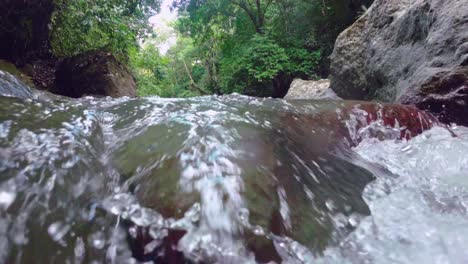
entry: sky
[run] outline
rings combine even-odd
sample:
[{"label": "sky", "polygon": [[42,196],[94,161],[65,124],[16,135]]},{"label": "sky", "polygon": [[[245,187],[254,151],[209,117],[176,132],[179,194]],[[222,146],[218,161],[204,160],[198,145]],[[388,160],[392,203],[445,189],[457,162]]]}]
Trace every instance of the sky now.
[{"label": "sky", "polygon": [[176,44],[177,39],[174,30],[170,25],[173,22],[177,19],[177,11],[171,12],[170,7],[173,0],[164,0],[161,6],[161,10],[159,14],[152,16],[149,20],[149,22],[153,27],[158,35],[159,36],[163,37],[163,42],[156,44],[161,54],[166,54],[169,49]]}]

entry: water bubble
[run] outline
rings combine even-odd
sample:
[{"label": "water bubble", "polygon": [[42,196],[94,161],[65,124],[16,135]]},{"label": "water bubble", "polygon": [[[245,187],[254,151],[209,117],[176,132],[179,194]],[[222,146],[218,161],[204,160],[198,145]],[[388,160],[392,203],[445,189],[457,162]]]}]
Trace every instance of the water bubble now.
[{"label": "water bubble", "polygon": [[137,225],[140,226],[144,227],[149,226],[156,223],[157,224],[161,223],[162,219],[162,216],[158,213],[150,209],[144,208],[139,208],[133,211],[130,216],[130,220]]},{"label": "water bubble", "polygon": [[59,221],[52,223],[48,228],[48,233],[53,240],[58,242],[59,241],[66,235],[70,228],[70,226]]},{"label": "water bubble", "polygon": [[3,191],[5,190],[1,191],[0,192],[0,208],[7,209],[14,201],[16,197],[16,193],[14,192]]},{"label": "water bubble", "polygon": [[76,240],[76,244],[74,250],[75,257],[78,259],[82,259],[84,257],[85,253],[85,246],[83,241],[81,237]]},{"label": "water bubble", "polygon": [[132,204],[136,204],[136,200],[132,195],[125,193],[119,193],[103,201],[103,207],[109,211],[111,213],[115,215],[120,215],[124,213],[128,213],[128,211],[130,208]]},{"label": "water bubble", "polygon": [[255,226],[253,229],[253,233],[258,236],[264,236],[265,234],[265,233],[264,229],[260,226]]},{"label": "water bubble", "polygon": [[333,200],[329,199],[327,199],[325,203],[326,206],[329,211],[332,211],[336,209],[335,202]]},{"label": "water bubble", "polygon": [[201,207],[199,203],[195,203],[185,214],[185,218],[190,219],[191,222],[194,223],[198,222],[200,219],[200,215]]},{"label": "water bubble", "polygon": [[103,249],[106,243],[106,241],[104,233],[99,231],[91,235],[90,239],[91,241],[92,246],[97,249]]},{"label": "water bubble", "polygon": [[354,214],[352,214],[352,215],[348,217],[348,223],[353,227],[355,227],[359,224],[360,218],[358,215]]},{"label": "water bubble", "polygon": [[10,130],[12,122],[13,121],[7,121],[0,123],[0,138],[4,138],[8,137]]},{"label": "water bubble", "polygon": [[154,240],[152,241],[146,245],[145,244],[144,250],[144,254],[148,254],[152,252],[159,246],[161,242],[157,240]]},{"label": "water bubble", "polygon": [[132,238],[137,238],[138,232],[138,231],[136,226],[133,226],[129,228],[128,231],[128,232]]},{"label": "water bubble", "polygon": [[410,152],[412,148],[412,145],[409,144],[405,146],[400,150],[403,152]]},{"label": "water bubble", "polygon": [[155,226],[151,226],[149,230],[149,234],[153,239],[157,240],[161,240],[165,238],[168,234],[168,230],[166,229],[162,229],[159,227]]},{"label": "water bubble", "polygon": [[110,263],[116,263],[117,249],[117,245],[113,245],[109,246],[106,253],[106,257]]},{"label": "water bubble", "polygon": [[238,213],[238,216],[241,223],[245,226],[249,226],[249,212],[247,208],[241,208]]}]

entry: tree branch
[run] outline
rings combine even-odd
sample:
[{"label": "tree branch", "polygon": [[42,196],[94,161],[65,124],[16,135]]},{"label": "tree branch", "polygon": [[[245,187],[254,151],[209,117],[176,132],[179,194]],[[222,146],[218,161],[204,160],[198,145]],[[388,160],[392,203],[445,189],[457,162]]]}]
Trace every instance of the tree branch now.
[{"label": "tree branch", "polygon": [[190,79],[190,86],[196,90],[202,95],[207,95],[207,93],[196,84],[184,59],[182,58],[183,63],[187,74]]},{"label": "tree branch", "polygon": [[257,33],[262,34],[261,25],[259,25],[259,22],[253,11],[254,10],[249,9],[249,8],[246,3],[247,2],[240,2],[233,0],[229,0],[231,3],[236,5],[246,12],[254,26]]}]

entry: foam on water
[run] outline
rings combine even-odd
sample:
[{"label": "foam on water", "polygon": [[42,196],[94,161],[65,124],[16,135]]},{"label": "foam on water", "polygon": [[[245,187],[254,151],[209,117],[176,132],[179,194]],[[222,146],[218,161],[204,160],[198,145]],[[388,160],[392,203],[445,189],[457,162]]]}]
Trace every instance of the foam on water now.
[{"label": "foam on water", "polygon": [[[377,120],[370,121],[366,106],[353,102],[296,102],[232,95],[221,97],[214,96],[186,99],[139,98],[99,99],[89,97],[77,100],[55,99],[51,101],[19,100],[0,96],[0,262],[18,262],[134,263],[156,260],[167,253],[180,260],[231,263],[277,262],[294,263],[466,263],[468,258],[464,245],[468,244],[468,128],[455,128],[456,138],[444,128],[436,127],[410,140],[401,140],[401,134],[412,136],[396,119],[392,127],[384,122],[383,105],[372,105],[377,111]],[[421,116],[421,131],[431,126]]]},{"label": "foam on water", "polygon": [[445,128],[435,127],[411,140],[405,141],[367,139],[354,149],[362,157],[375,164],[379,164],[395,174],[395,178],[376,174],[377,179],[366,187],[363,195],[371,210],[371,216],[366,217],[350,235],[337,247],[326,250],[323,258],[319,259],[319,263],[449,263],[457,264],[468,263],[468,128],[459,127],[454,130],[456,137]]}]

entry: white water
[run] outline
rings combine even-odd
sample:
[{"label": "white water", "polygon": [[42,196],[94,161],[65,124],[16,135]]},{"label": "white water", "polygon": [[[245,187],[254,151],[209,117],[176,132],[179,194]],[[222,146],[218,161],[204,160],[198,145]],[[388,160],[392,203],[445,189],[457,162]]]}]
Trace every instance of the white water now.
[{"label": "white water", "polygon": [[380,165],[395,174],[394,178],[376,175],[377,179],[366,187],[363,195],[371,211],[371,216],[364,218],[357,228],[338,247],[327,249],[323,258],[318,259],[318,263],[414,263],[461,264],[468,263],[468,128],[464,127],[455,128],[456,138],[444,128],[436,127],[409,141],[405,141],[366,139],[354,150],[367,160]]},{"label": "white water", "polygon": [[[366,115],[356,104],[348,118],[340,110],[346,101],[291,103],[279,100],[262,100],[239,96],[225,97],[206,97],[183,100],[163,99],[97,99],[89,98],[73,101],[2,100],[0,127],[0,262],[29,263],[33,260],[38,262],[115,263],[137,263],[128,243],[128,235],[138,240],[137,227],[148,228],[151,241],[144,245],[145,254],[155,250],[172,229],[185,230],[186,234],[175,246],[188,260],[224,263],[255,262],[255,257],[247,245],[249,238],[260,238],[271,242],[284,263],[468,263],[468,127],[453,128],[456,138],[447,129],[436,127],[408,141],[397,140],[403,127],[385,127],[383,122],[376,121],[359,130],[358,119]],[[353,190],[342,178],[358,181],[364,175],[349,163],[345,166],[318,145],[334,132],[325,119],[307,119],[321,114],[325,117],[338,117],[346,126],[354,143],[361,142],[345,160],[372,172],[377,179],[367,185],[362,195],[371,212],[370,216],[361,216],[356,208],[350,213],[348,204],[360,205],[355,196],[344,194]],[[300,232],[311,226],[318,230],[331,218],[330,228],[325,229],[328,249],[308,248],[289,237],[276,235],[269,228],[269,221],[260,226],[252,220],[255,212],[262,221],[270,216],[260,214],[274,206],[276,196],[281,220],[288,231],[300,238]],[[189,199],[191,207],[180,210],[182,215],[165,217],[151,201],[163,202],[172,200],[166,207],[179,206],[178,200]],[[151,182],[172,173],[178,177],[175,186],[169,182]],[[173,190],[176,197],[157,198],[154,193]],[[379,141],[368,137],[380,134],[392,140]],[[128,187],[133,183],[143,192],[138,196]],[[191,192],[201,196],[190,200]],[[246,208],[249,198],[253,205],[250,209]],[[135,226],[122,225],[126,220]],[[140,201],[147,196],[146,205]]]}]

